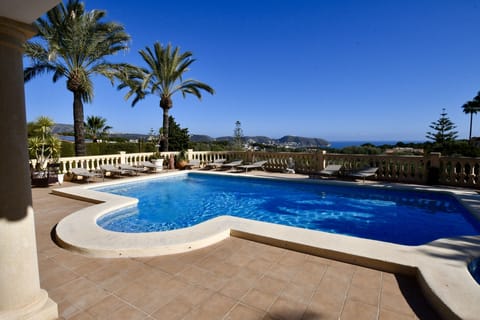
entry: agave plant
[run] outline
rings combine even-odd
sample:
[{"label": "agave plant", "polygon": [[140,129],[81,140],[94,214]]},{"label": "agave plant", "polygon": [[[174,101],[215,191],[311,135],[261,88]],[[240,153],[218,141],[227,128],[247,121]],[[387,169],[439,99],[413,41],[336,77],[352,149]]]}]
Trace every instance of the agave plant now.
[{"label": "agave plant", "polygon": [[36,136],[28,137],[28,145],[30,157],[36,159],[36,168],[41,170],[45,169],[48,163],[52,160],[58,159],[60,155],[61,147],[61,141],[57,137],[52,134],[51,129],[54,123],[50,118],[46,117],[39,117],[35,123],[33,124],[34,128],[33,132]]}]

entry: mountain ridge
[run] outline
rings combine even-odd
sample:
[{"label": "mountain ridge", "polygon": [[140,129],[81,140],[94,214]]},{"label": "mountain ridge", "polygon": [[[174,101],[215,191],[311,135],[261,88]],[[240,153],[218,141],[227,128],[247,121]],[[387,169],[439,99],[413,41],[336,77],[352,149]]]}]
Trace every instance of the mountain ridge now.
[{"label": "mountain ridge", "polygon": [[[243,141],[250,143],[254,143],[276,145],[284,145],[294,147],[324,147],[329,145],[329,143],[326,139],[290,135],[286,135],[278,139],[265,136],[246,136],[242,137]],[[222,136],[214,138],[208,135],[191,134],[189,139],[193,142],[203,142],[226,141],[234,141],[234,136]],[[57,134],[73,132],[73,125],[56,123],[52,128],[52,133]],[[113,133],[109,136],[130,139],[146,139],[150,136],[147,134],[125,133]]]}]

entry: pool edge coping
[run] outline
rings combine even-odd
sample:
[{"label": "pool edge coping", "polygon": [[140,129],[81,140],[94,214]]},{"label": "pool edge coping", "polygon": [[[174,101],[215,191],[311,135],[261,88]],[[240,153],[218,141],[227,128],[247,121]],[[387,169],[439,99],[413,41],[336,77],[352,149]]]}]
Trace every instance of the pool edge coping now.
[{"label": "pool edge coping", "polygon": [[[473,319],[480,314],[480,287],[469,273],[467,265],[472,258],[480,256],[480,236],[463,237],[437,240],[421,246],[408,246],[291,227],[227,216],[218,217],[188,228],[163,232],[127,234],[105,230],[96,224],[97,218],[107,212],[129,205],[135,204],[136,199],[103,193],[90,189],[121,183],[160,178],[158,174],[114,181],[92,185],[85,185],[52,190],[54,194],[92,202],[96,204],[71,214],[60,221],[56,227],[55,235],[58,242],[64,248],[87,255],[98,257],[141,257],[186,252],[211,245],[230,236],[235,236],[294,250],[386,271],[415,275],[427,297],[445,319]],[[480,196],[464,190],[417,186],[413,188],[429,191],[450,192],[478,218],[480,210]],[[187,174],[185,172],[162,173],[162,178]],[[374,187],[394,186],[394,184],[374,183]],[[412,188],[412,185],[395,185],[396,188]],[[352,182],[337,181],[332,183],[348,184]],[[250,176],[244,174],[235,176]]]}]

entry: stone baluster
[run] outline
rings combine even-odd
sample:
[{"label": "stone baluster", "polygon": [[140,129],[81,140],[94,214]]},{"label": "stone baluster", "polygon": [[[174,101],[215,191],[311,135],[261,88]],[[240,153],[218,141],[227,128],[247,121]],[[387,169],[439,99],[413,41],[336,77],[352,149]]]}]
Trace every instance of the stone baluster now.
[{"label": "stone baluster", "polygon": [[186,160],[189,161],[193,159],[193,149],[188,149],[186,153]]},{"label": "stone baluster", "polygon": [[59,173],[64,173],[68,172],[66,170],[66,162],[64,161],[62,161],[60,162]]},{"label": "stone baluster", "polygon": [[120,164],[124,164],[128,163],[126,161],[126,153],[125,151],[121,151],[119,152],[120,156],[119,162]]}]

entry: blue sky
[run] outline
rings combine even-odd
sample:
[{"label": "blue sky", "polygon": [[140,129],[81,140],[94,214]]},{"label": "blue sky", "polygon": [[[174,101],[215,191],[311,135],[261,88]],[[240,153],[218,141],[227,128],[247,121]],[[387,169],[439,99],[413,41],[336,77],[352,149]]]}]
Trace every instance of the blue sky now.
[{"label": "blue sky", "polygon": [[[394,140],[399,141],[424,140],[429,124],[438,119],[443,107],[457,127],[460,138],[468,138],[469,117],[462,112],[461,105],[473,98],[480,89],[480,0],[429,0],[379,1],[275,0],[129,1],[85,0],[87,9],[104,9],[108,11],[107,19],[122,23],[132,38],[130,50],[114,57],[112,61],[123,61],[144,66],[138,51],[156,42],[168,43],[193,52],[196,61],[186,76],[208,83],[217,91],[215,95],[206,94],[200,102],[194,97],[175,96],[171,114],[182,127],[188,128],[190,133],[215,136],[232,135],[236,120],[241,121],[244,135],[264,135],[277,138],[287,134],[323,138],[330,141],[345,140]],[[95,101],[84,106],[85,114],[105,117],[113,132],[145,133],[161,127],[162,114],[157,97],[151,96],[131,108],[131,101],[124,100],[125,91],[118,91],[105,78],[95,78]],[[66,88],[64,79],[53,84],[50,75],[43,75],[26,84],[27,121],[31,121],[41,115],[49,116],[57,123],[73,123],[72,95]],[[474,119],[473,134],[480,137],[480,119],[478,115]]]}]

